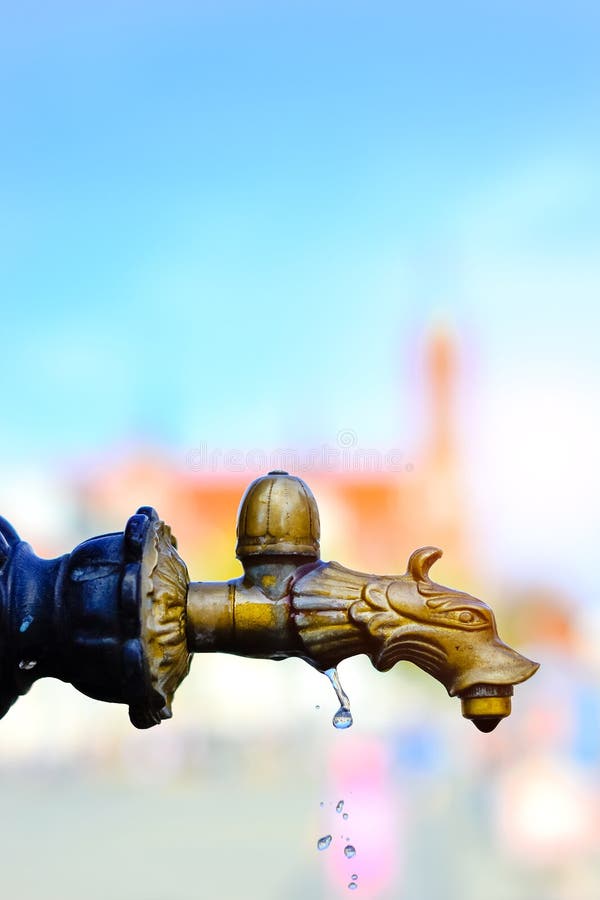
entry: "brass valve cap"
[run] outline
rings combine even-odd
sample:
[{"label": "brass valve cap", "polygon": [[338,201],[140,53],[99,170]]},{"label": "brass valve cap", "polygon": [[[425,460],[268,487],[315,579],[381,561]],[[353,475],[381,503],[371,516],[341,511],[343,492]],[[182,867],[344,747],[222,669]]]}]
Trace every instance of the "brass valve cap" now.
[{"label": "brass valve cap", "polygon": [[236,556],[240,559],[258,555],[294,555],[319,558],[320,521],[316,501],[310,489],[302,479],[282,471],[272,471],[251,483],[243,496],[238,514]]}]

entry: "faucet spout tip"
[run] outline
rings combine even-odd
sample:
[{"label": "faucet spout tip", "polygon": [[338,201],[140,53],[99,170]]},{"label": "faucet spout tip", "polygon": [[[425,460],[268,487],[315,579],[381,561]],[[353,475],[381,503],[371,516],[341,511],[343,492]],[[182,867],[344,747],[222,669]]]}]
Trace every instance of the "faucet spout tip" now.
[{"label": "faucet spout tip", "polygon": [[513,692],[512,686],[497,686],[480,684],[461,695],[462,716],[473,722],[476,727],[483,733],[489,733],[494,730],[502,719],[510,715],[511,711],[511,696]]}]

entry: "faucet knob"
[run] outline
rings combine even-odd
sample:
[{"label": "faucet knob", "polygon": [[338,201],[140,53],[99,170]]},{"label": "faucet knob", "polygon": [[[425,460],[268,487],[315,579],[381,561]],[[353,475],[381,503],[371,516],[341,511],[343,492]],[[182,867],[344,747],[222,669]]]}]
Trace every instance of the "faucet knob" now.
[{"label": "faucet knob", "polygon": [[308,485],[301,479],[282,470],[274,470],[253,481],[243,495],[238,514],[236,555],[241,561],[258,556],[304,556],[310,558],[319,558],[320,522],[316,501]]}]

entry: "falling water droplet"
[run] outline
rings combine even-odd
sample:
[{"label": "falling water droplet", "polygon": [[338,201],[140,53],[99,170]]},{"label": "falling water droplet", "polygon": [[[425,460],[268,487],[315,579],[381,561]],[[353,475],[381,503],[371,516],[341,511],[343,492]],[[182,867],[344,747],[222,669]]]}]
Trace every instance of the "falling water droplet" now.
[{"label": "falling water droplet", "polygon": [[340,707],[332,719],[333,726],[340,729],[346,729],[352,725],[353,721],[350,709],[350,702],[341,685],[337,671],[335,667],[325,670],[325,674],[329,679],[336,693],[338,699],[340,703]]},{"label": "falling water droplet", "polygon": [[315,709],[318,710],[320,710],[320,706],[318,703],[316,706],[315,704]]},{"label": "falling water droplet", "polygon": [[324,801],[321,801],[319,805],[320,805],[321,808],[325,807],[324,806]]},{"label": "falling water droplet", "polygon": [[333,837],[329,834],[320,838],[317,843],[317,847],[319,851],[326,850],[330,845]]},{"label": "falling water droplet", "polygon": [[358,879],[358,875],[356,874],[352,874],[351,879],[354,881]]},{"label": "falling water droplet", "polygon": [[358,887],[356,881],[351,881],[348,885],[348,889],[351,890],[356,890]]},{"label": "falling water droplet", "polygon": [[19,669],[27,671],[32,670],[37,664],[37,660],[21,660],[18,665]]},{"label": "falling water droplet", "polygon": [[347,858],[351,858],[355,856],[356,855],[356,851],[353,845],[349,844],[344,848],[344,853]]},{"label": "falling water droplet", "polygon": [[343,819],[346,820],[348,819],[349,815],[347,812],[345,813],[343,813]]},{"label": "falling water droplet", "polygon": [[334,716],[332,722],[335,728],[340,729],[345,729],[350,727],[353,723],[353,719],[349,708],[341,706]]},{"label": "falling water droplet", "polygon": [[336,806],[336,811],[337,813],[341,813],[343,809],[344,803],[343,799],[342,801],[341,799]]}]

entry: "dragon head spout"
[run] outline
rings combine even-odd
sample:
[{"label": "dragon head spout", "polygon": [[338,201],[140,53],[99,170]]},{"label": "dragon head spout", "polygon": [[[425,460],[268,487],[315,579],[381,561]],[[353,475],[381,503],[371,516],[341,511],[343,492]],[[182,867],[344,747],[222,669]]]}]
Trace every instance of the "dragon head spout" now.
[{"label": "dragon head spout", "polygon": [[463,697],[463,712],[469,719],[502,717],[510,712],[511,687],[532,676],[539,666],[509,647],[499,638],[493,613],[485,603],[465,593],[436,584],[429,577],[429,570],[443,551],[427,546],[412,553],[405,574],[398,576],[375,576],[351,571],[335,563],[323,563],[300,575],[292,589],[292,614],[309,662],[323,671],[350,656],[365,652],[379,671],[387,671],[401,659],[412,662],[441,682],[451,696]]}]

